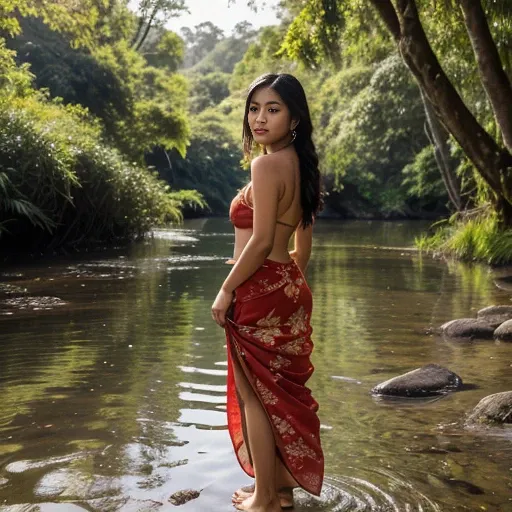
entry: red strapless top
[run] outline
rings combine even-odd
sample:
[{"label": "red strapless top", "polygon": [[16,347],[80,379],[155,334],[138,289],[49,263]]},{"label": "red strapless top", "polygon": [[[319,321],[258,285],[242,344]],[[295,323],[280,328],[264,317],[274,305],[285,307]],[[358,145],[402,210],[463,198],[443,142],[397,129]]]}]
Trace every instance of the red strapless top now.
[{"label": "red strapless top", "polygon": [[230,219],[232,223],[236,228],[245,229],[252,229],[253,225],[253,209],[246,203],[243,190],[242,190],[235,197],[231,203],[229,215]]}]

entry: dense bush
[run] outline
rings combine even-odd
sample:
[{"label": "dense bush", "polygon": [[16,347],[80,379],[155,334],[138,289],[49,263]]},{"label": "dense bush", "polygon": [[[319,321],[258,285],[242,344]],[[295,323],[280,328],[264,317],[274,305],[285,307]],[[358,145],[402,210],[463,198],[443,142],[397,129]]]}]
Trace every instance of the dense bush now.
[{"label": "dense bush", "polygon": [[149,162],[158,169],[160,176],[168,182],[173,189],[194,189],[201,193],[208,205],[207,213],[214,214],[227,214],[230,202],[235,193],[249,177],[248,172],[241,170],[240,162],[242,158],[241,143],[236,143],[226,128],[225,119],[211,111],[207,111],[193,118],[191,142],[185,158],[181,158],[175,150],[169,154],[169,161],[165,158],[152,158]]},{"label": "dense bush", "polygon": [[103,144],[100,125],[91,120],[82,107],[65,107],[44,98],[41,94],[36,93],[27,98],[0,97],[0,232],[10,245],[36,247],[71,246],[121,238],[126,239],[142,235],[156,225],[181,220],[181,208],[186,203],[204,206],[201,196],[194,192],[170,193],[167,186],[144,168],[129,162],[114,148]]}]

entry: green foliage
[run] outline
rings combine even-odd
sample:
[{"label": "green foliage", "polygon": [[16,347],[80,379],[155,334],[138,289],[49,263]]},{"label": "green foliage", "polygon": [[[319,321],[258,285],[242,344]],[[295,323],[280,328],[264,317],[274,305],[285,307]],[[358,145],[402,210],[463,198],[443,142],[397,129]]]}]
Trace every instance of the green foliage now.
[{"label": "green foliage", "polygon": [[160,68],[165,68],[171,72],[176,71],[182,62],[184,57],[184,41],[174,32],[163,29],[158,33],[158,37],[151,38],[147,37],[146,42],[142,47],[141,52],[145,58],[149,65]]},{"label": "green foliage", "polygon": [[292,59],[301,61],[311,68],[317,68],[320,61],[327,59],[332,62],[338,62],[340,57],[340,37],[344,27],[344,18],[341,11],[341,7],[336,0],[310,0],[304,3],[301,10],[289,26],[280,50],[279,55],[285,55]]},{"label": "green foliage", "polygon": [[[4,172],[0,172],[0,203],[4,216],[13,215],[19,218],[23,218],[29,221],[32,225],[44,230],[51,232],[57,225],[36,206],[24,197],[16,187],[12,183],[8,175]],[[0,221],[0,236],[4,233],[9,231],[7,227],[10,219]]]},{"label": "green foliage", "polygon": [[140,161],[143,153],[159,146],[169,149],[176,148],[181,154],[185,152],[188,134],[188,123],[186,118],[187,96],[187,84],[185,79],[180,75],[149,66],[143,56],[131,49],[128,41],[123,40],[88,51],[71,48],[67,39],[60,34],[53,32],[39,20],[25,19],[22,24],[24,33],[8,43],[18,52],[18,61],[29,63],[36,76],[36,87],[49,89],[52,97],[60,97],[68,104],[80,104],[102,120],[107,137],[123,152],[133,159]]},{"label": "green foliage", "polygon": [[161,177],[165,179],[175,189],[193,189],[201,193],[208,205],[209,212],[215,214],[226,214],[232,198],[247,179],[247,173],[241,170],[240,163],[242,156],[241,145],[235,142],[225,126],[223,117],[212,111],[207,111],[193,118],[192,133],[190,144],[185,158],[181,158],[175,151],[169,155],[170,161],[166,166],[165,161],[160,164],[156,161],[152,162],[158,169]]},{"label": "green foliage", "polygon": [[218,105],[224,99],[229,96],[229,86],[230,74],[220,72],[216,71],[205,75],[193,75],[191,79],[189,105],[189,111],[193,114],[199,113],[209,107]]},{"label": "green foliage", "polygon": [[[64,0],[54,5],[26,0],[18,3],[3,2],[0,8],[0,28],[9,40],[0,39],[0,232],[10,245],[40,250],[49,247],[74,246],[142,236],[155,226],[182,220],[183,208],[205,208],[206,204],[200,194],[192,190],[171,191],[169,186],[140,164],[144,152],[159,146],[184,154],[188,140],[187,103],[187,84],[185,78],[169,71],[176,68],[182,56],[183,44],[175,34],[161,30],[153,48],[157,67],[149,66],[146,59],[130,47],[127,37],[134,30],[134,19],[123,2],[112,0],[89,0],[79,3]],[[16,7],[22,17],[14,17]]]},{"label": "green foliage", "polygon": [[145,169],[126,161],[116,149],[102,143],[100,125],[87,119],[85,110],[78,107],[66,107],[46,101],[41,95],[35,94],[29,98],[2,97],[0,105],[0,173],[2,180],[0,210],[0,223],[12,233],[9,241],[13,245],[17,234],[25,234],[18,243],[33,244],[41,248],[46,246],[73,245],[141,236],[154,226],[181,219],[181,210],[185,202],[204,207],[204,202],[198,193],[169,194],[169,188]]},{"label": "green foliage", "polygon": [[430,197],[446,198],[446,191],[435,160],[433,146],[425,146],[415,157],[414,161],[408,164],[403,168],[402,172],[404,176],[402,183],[406,190],[407,194],[419,200]]},{"label": "green foliage", "polygon": [[[324,172],[335,176],[335,188],[341,189],[350,184],[356,188],[360,196],[387,215],[404,211],[407,195],[400,189],[402,180],[401,171],[427,143],[423,130],[424,116],[417,88],[405,71],[398,56],[391,56],[371,70],[371,77],[366,86],[356,92],[364,83],[371,68],[358,68],[341,72],[338,80],[329,81],[322,92],[324,111],[335,112],[332,117],[324,116],[320,125],[325,126],[318,141],[319,151],[322,157]],[[333,100],[333,89],[337,85],[340,98]]]},{"label": "green foliage", "polygon": [[138,10],[137,15],[138,19],[137,28],[131,40],[131,46],[138,51],[144,45],[151,30],[156,28],[158,32],[162,32],[165,25],[171,18],[180,16],[183,12],[188,11],[185,5],[185,0],[140,0],[138,3]]},{"label": "green foliage", "polygon": [[58,2],[51,2],[32,0],[3,0],[0,4],[0,33],[9,37],[19,34],[21,30],[18,14],[24,17],[35,16],[39,17],[50,27],[54,30],[62,32],[69,35],[73,47],[92,45],[94,28],[98,19],[98,9],[95,0],[85,0],[78,2],[71,0],[62,0]]},{"label": "green foliage", "polygon": [[33,79],[33,75],[28,70],[28,66],[17,67],[15,60],[15,52],[6,48],[4,40],[0,38],[0,90],[5,95],[27,96],[33,93],[32,83]]},{"label": "green foliage", "polygon": [[256,41],[250,44],[242,60],[237,63],[233,72],[230,83],[230,91],[235,93],[246,90],[250,83],[258,76],[267,72],[279,73],[288,72],[300,77],[301,73],[297,68],[297,64],[287,59],[278,56],[278,52],[281,46],[282,40],[286,32],[286,27],[282,26],[270,26],[262,28]]},{"label": "green foliage", "polygon": [[444,221],[436,226],[437,230],[433,234],[420,237],[415,241],[416,245],[420,250],[436,254],[441,254],[469,261],[483,261],[489,264],[506,264],[512,262],[512,229],[503,231],[495,214],[485,212],[468,219],[460,219],[454,216],[448,221]]}]

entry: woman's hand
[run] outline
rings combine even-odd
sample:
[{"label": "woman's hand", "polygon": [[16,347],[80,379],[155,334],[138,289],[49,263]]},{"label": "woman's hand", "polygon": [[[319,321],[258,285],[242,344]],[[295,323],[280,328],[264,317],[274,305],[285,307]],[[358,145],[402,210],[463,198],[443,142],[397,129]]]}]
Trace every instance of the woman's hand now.
[{"label": "woman's hand", "polygon": [[216,298],[212,306],[211,311],[213,320],[220,326],[224,327],[226,320],[226,314],[233,301],[233,293],[228,292],[221,288],[218,293]]}]

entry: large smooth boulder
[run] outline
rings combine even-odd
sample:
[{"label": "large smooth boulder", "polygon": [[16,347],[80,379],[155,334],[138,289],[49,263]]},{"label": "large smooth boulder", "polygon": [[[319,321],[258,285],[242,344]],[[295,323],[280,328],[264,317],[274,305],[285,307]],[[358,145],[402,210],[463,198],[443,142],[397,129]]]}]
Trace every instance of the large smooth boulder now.
[{"label": "large smooth boulder", "polygon": [[495,327],[493,327],[484,319],[465,318],[461,319],[456,319],[445,323],[440,328],[443,335],[449,338],[480,339],[492,339],[494,334]]},{"label": "large smooth boulder", "polygon": [[508,320],[512,320],[512,305],[492,305],[494,306],[489,306],[478,311],[477,316],[478,318],[486,321],[491,327],[496,328],[500,325]]},{"label": "large smooth boulder", "polygon": [[371,390],[372,394],[393,396],[410,397],[421,397],[437,395],[457,390],[463,385],[462,380],[459,376],[447,369],[437,364],[429,364],[422,367],[388,380],[376,386]]},{"label": "large smooth boulder", "polygon": [[494,332],[494,338],[501,341],[512,341],[512,320],[508,320],[500,325]]},{"label": "large smooth boulder", "polygon": [[473,410],[470,414],[467,420],[467,424],[476,424],[480,423],[491,424],[497,424],[512,423],[512,391],[507,391],[487,396],[482,399]]},{"label": "large smooth boulder", "polygon": [[512,319],[512,305],[493,305],[484,308],[478,311],[477,316],[478,318],[490,316],[507,315],[508,319]]}]

